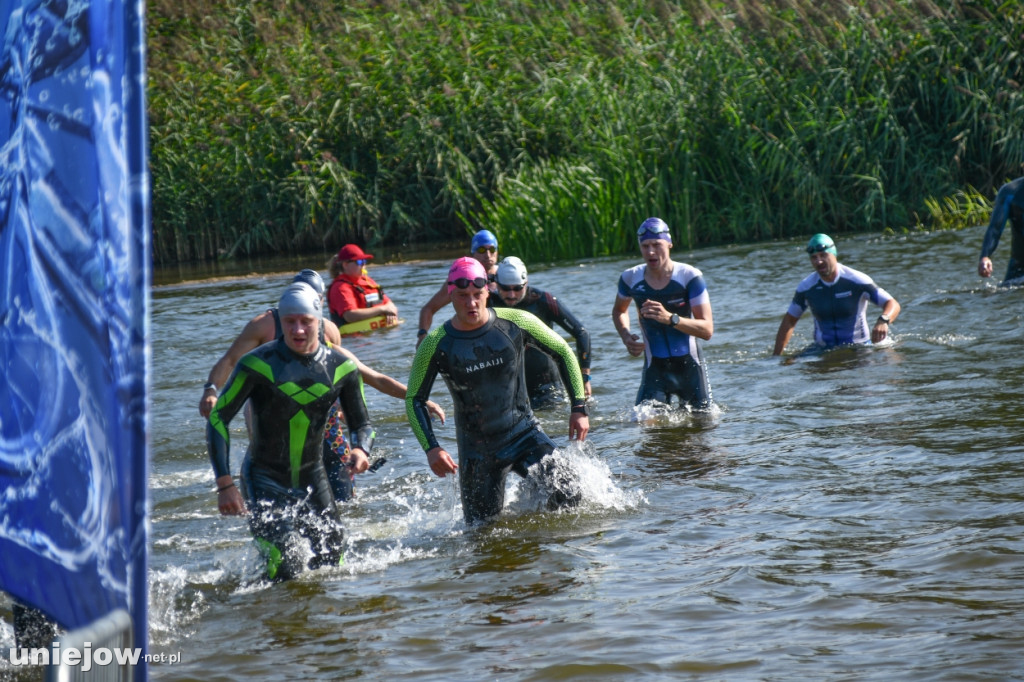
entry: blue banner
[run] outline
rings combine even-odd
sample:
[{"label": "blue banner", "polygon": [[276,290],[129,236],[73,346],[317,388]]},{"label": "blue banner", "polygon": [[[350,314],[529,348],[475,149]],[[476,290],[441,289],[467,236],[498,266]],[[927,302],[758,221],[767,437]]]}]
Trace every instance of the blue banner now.
[{"label": "blue banner", "polygon": [[0,63],[0,169],[0,455],[0,588],[69,629],[87,624],[122,606],[133,615],[136,647],[146,647],[147,440],[148,296],[150,277],[149,208],[146,137],[143,4],[106,0],[0,0],[3,46]]}]

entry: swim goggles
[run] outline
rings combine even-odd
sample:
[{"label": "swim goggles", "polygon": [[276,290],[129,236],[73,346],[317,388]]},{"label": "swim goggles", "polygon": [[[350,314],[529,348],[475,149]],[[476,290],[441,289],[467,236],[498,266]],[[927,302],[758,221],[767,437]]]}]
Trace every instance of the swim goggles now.
[{"label": "swim goggles", "polygon": [[523,290],[525,285],[505,285],[498,283],[498,287],[503,291],[513,291],[518,292]]},{"label": "swim goggles", "polygon": [[487,285],[487,279],[482,277],[472,278],[474,279],[464,278],[459,278],[447,282],[448,285],[454,286],[459,289],[467,289],[471,284],[479,289],[484,289]]},{"label": "swim goggles", "polygon": [[833,242],[820,242],[815,244],[807,246],[805,251],[810,254],[818,253],[836,249]]},{"label": "swim goggles", "polygon": [[364,259],[352,259],[354,260],[346,261],[347,262],[351,262],[355,263],[360,266],[365,266],[365,265],[367,261]]},{"label": "swim goggles", "polygon": [[642,242],[651,239],[662,239],[671,241],[670,229],[664,223],[651,226],[644,224],[637,231],[638,241]]},{"label": "swim goggles", "polygon": [[476,249],[476,253],[479,254],[490,253],[494,253],[498,250],[493,246],[481,246]]}]

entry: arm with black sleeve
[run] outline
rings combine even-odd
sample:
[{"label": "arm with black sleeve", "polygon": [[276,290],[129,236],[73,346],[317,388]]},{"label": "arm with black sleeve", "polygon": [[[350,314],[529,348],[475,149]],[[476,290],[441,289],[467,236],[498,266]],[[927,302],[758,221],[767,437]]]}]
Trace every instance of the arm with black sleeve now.
[{"label": "arm with black sleeve", "polygon": [[591,366],[591,343],[589,333],[584,326],[565,304],[561,302],[554,296],[548,293],[545,298],[552,315],[552,320],[565,330],[575,339],[577,359],[581,370],[589,370]]},{"label": "arm with black sleeve", "polygon": [[581,371],[575,355],[563,338],[536,316],[528,312],[511,308],[495,308],[494,312],[499,316],[512,322],[522,329],[525,334],[532,339],[538,348],[553,358],[558,365],[564,385],[569,393],[571,402],[570,427],[570,438],[584,440],[589,427],[587,412],[585,391]]}]

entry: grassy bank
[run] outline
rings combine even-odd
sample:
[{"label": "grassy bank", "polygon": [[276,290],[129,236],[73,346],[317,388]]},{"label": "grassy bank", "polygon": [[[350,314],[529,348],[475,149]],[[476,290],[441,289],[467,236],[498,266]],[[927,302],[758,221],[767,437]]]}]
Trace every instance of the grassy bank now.
[{"label": "grassy bank", "polygon": [[1018,3],[958,3],[940,8],[925,0],[860,3],[792,1],[519,2],[495,0],[468,3],[185,1],[156,0],[149,5],[154,251],[158,262],[335,248],[346,241],[405,243],[455,238],[484,226],[499,234],[504,252],[551,260],[631,251],[633,227],[650,214],[664,217],[689,246],[802,235],[820,231],[904,229],[975,222],[999,183],[1024,171],[1022,40],[1024,11]]}]

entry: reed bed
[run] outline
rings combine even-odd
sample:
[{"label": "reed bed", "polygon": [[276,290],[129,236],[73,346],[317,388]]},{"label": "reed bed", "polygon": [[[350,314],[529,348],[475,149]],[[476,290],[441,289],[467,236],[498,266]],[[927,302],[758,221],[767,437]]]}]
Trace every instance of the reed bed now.
[{"label": "reed bed", "polygon": [[474,3],[308,2],[157,0],[149,5],[151,157],[153,180],[154,259],[159,263],[280,252],[331,251],[344,242],[404,244],[456,239],[483,226],[498,233],[503,251],[536,261],[612,255],[632,250],[635,225],[652,214],[669,221],[683,247],[792,237],[820,231],[911,230],[977,224],[998,184],[1024,171],[1022,40],[1024,11],[1017,3],[979,2],[937,6],[927,1],[813,2],[803,0],[602,2],[483,0]]}]

